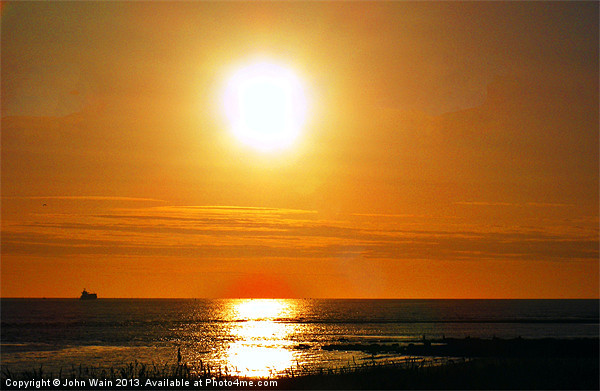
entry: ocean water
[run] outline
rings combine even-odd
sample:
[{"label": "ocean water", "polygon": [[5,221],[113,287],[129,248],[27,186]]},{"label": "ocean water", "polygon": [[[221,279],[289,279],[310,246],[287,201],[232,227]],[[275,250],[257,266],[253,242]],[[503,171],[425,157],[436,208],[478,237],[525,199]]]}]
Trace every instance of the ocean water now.
[{"label": "ocean water", "polygon": [[[379,344],[392,343],[406,344],[423,338],[457,337],[508,338],[565,338],[598,337],[599,300],[310,300],[270,299],[239,300],[103,299],[84,301],[73,299],[1,299],[1,365],[15,371],[43,368],[45,372],[67,371],[80,365],[102,368],[119,367],[132,362],[163,364],[176,362],[179,348],[184,362],[197,365],[227,366],[229,373],[254,376],[272,376],[294,367],[313,368],[337,366],[374,359],[372,355],[355,351],[332,351],[320,349],[325,345],[335,343]],[[374,358],[388,359],[389,355]]]}]

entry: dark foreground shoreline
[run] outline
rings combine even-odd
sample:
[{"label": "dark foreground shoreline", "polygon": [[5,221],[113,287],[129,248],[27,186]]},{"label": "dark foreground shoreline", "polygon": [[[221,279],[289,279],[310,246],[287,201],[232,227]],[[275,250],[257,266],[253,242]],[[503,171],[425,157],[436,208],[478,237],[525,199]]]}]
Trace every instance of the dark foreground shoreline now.
[{"label": "dark foreground shoreline", "polygon": [[600,390],[599,347],[599,338],[571,339],[481,339],[475,338],[445,339],[425,340],[405,346],[372,344],[360,345],[339,343],[320,347],[331,350],[358,350],[372,353],[374,358],[383,355],[398,356],[401,360],[388,362],[372,362],[359,365],[314,371],[290,370],[283,376],[267,379],[238,378],[223,371],[205,365],[198,368],[186,364],[176,365],[153,366],[136,363],[125,365],[121,368],[101,369],[78,366],[57,374],[44,373],[42,368],[15,374],[6,368],[2,368],[0,389],[30,389],[73,390],[147,390],[250,389],[548,389],[564,390],[575,389]]}]

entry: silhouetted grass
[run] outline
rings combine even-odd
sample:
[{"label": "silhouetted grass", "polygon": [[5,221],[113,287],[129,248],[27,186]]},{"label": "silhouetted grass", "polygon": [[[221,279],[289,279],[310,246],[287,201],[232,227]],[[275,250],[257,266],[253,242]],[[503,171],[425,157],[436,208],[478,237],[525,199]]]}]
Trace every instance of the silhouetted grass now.
[{"label": "silhouetted grass", "polygon": [[[286,375],[277,378],[277,386],[265,387],[239,387],[233,386],[215,387],[219,389],[474,389],[556,389],[565,390],[584,389],[597,390],[600,386],[598,378],[598,360],[589,358],[573,358],[565,359],[553,358],[484,358],[465,361],[449,361],[444,365],[422,366],[418,365],[410,366],[386,365],[379,363],[360,366],[325,369],[308,374],[293,371]],[[199,387],[145,387],[146,380],[188,380],[192,382],[209,378],[216,380],[254,380],[256,385],[258,379],[238,378],[204,365],[205,372],[196,372],[196,368],[185,365],[148,365],[133,362],[120,368],[101,369],[90,367],[75,367],[65,374],[45,373],[42,368],[13,375],[7,368],[2,371],[2,385],[6,379],[18,380],[61,379],[100,379],[109,380],[116,384],[117,379],[139,379],[141,387],[117,387],[107,389],[197,389]],[[87,386],[76,389],[106,389],[106,387],[96,388]],[[52,386],[40,389],[58,389]]]},{"label": "silhouetted grass", "polygon": [[533,389],[560,390],[583,389],[598,390],[600,385],[598,379],[598,360],[589,358],[562,359],[558,358],[481,358],[467,361],[450,361],[446,364],[437,366],[392,367],[394,366],[376,365],[369,368],[333,374],[326,373],[280,379],[278,386],[282,389]]},{"label": "silhouetted grass", "polygon": [[148,364],[135,362],[116,368],[112,367],[107,369],[81,365],[72,367],[66,371],[61,370],[57,373],[49,372],[44,371],[42,367],[33,370],[16,373],[11,372],[9,368],[3,367],[1,373],[3,384],[6,379],[19,380],[60,379],[82,380],[95,379],[104,379],[114,381],[118,379],[174,379],[193,380],[203,378],[224,378],[225,374],[221,372],[220,368],[216,370],[207,365],[205,366],[201,364],[199,367],[193,367],[187,364],[178,365],[168,364]]}]

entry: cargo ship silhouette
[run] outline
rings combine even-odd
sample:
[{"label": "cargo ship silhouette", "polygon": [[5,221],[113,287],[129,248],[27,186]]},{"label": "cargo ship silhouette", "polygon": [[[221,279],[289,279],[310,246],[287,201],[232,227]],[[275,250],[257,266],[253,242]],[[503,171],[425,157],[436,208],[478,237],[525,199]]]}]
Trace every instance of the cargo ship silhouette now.
[{"label": "cargo ship silhouette", "polygon": [[81,294],[80,299],[83,300],[93,300],[97,299],[97,294],[95,293],[88,293],[85,288],[84,288]]}]

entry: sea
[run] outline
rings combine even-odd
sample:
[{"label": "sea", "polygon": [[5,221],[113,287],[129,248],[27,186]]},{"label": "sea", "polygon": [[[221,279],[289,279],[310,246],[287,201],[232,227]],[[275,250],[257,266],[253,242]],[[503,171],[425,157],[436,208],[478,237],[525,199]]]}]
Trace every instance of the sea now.
[{"label": "sea", "polygon": [[195,367],[200,365],[227,368],[228,373],[242,376],[275,377],[295,368],[332,368],[374,360],[390,360],[390,355],[375,355],[357,350],[331,350],[322,348],[332,344],[364,345],[373,344],[409,344],[423,339],[456,338],[555,338],[572,339],[599,336],[599,300],[367,300],[285,299],[102,299],[85,301],[74,299],[3,299],[1,303],[1,367],[14,373],[42,369],[44,373],[67,373],[80,365],[102,369],[121,368],[130,363],[142,363],[150,365],[171,365],[177,363],[179,350],[181,361]]}]

